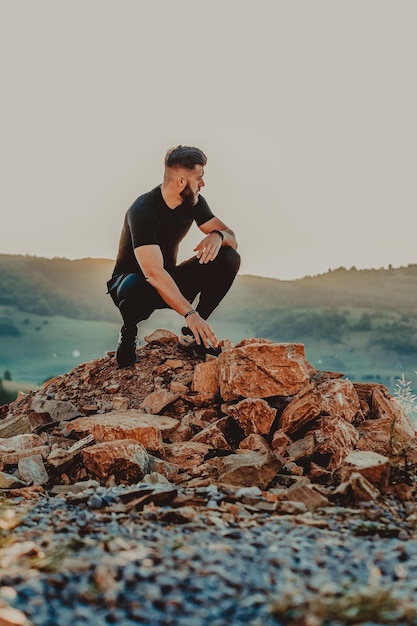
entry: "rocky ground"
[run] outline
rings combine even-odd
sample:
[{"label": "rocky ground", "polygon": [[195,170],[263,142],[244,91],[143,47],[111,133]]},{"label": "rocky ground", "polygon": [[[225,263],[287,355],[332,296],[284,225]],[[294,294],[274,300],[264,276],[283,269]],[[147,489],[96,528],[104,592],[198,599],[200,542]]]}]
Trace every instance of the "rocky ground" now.
[{"label": "rocky ground", "polygon": [[20,501],[3,510],[0,585],[0,623],[13,625],[74,626],[105,624],[196,625],[308,626],[350,624],[417,624],[417,546],[415,505],[410,503],[401,505],[390,499],[351,508],[334,506],[311,513],[301,504],[288,504],[287,513],[258,512],[260,500],[256,489],[223,490],[213,486],[197,489],[176,489],[171,485],[142,483],[136,486],[104,488],[93,484],[70,499],[61,496],[41,497],[24,513],[28,505]]},{"label": "rocky ground", "polygon": [[415,432],[381,385],[354,385],[336,373],[313,371],[297,345],[279,346],[260,340],[247,340],[237,349],[225,344],[222,356],[205,362],[179,352],[173,337],[162,331],[153,335],[139,351],[135,368],[116,370],[113,353],[46,383],[43,391],[21,395],[13,405],[3,408],[0,423],[1,500],[0,505],[0,626],[130,624],[194,626],[253,625],[323,626],[392,624],[417,625],[417,529]]}]

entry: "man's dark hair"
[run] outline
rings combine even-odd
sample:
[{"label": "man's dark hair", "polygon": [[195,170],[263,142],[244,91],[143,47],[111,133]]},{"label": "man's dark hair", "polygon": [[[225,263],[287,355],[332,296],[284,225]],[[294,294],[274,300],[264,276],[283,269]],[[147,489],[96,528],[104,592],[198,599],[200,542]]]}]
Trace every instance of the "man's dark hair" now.
[{"label": "man's dark hair", "polygon": [[179,145],[179,146],[171,148],[167,151],[165,158],[165,165],[172,168],[181,167],[191,170],[198,164],[202,166],[205,166],[207,162],[207,157],[199,148]]}]

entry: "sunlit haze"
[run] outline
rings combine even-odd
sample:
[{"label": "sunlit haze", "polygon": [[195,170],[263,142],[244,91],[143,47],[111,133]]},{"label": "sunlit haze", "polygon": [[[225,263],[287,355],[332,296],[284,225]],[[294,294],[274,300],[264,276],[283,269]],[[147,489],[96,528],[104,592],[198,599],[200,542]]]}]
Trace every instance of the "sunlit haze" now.
[{"label": "sunlit haze", "polygon": [[[168,146],[182,144],[200,146],[208,156],[203,194],[214,213],[236,232],[242,257],[241,273],[288,279],[325,272],[336,267],[379,268],[417,263],[417,187],[416,183],[417,105],[415,73],[417,3],[413,0],[292,0],[214,0],[204,3],[187,0],[61,0],[0,0],[1,100],[1,205],[0,253],[75,258],[115,258],[124,213],[137,196],[162,182],[163,158]],[[200,236],[196,228],[182,254],[189,255]]]}]

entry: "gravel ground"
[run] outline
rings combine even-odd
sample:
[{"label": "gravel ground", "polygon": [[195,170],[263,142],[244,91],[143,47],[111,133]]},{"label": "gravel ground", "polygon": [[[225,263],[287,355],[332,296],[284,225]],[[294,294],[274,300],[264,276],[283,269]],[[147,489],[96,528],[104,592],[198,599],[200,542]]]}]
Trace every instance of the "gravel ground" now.
[{"label": "gravel ground", "polygon": [[[126,487],[99,488],[71,502],[61,496],[38,499],[35,503],[14,502],[12,510],[5,502],[1,521],[0,574],[1,624],[48,626],[78,626],[108,624],[128,625],[132,624],[194,626],[278,626],[282,624],[294,626],[404,624],[417,624],[417,537],[413,509],[392,502],[387,506],[368,505],[358,509],[331,507],[313,514],[301,511],[292,514],[262,513],[241,502],[227,502],[217,487],[182,494],[183,505],[174,507],[165,502],[156,504],[157,497],[138,507],[138,499],[128,502]],[[7,607],[12,607],[15,621],[3,621]],[[166,490],[153,487],[153,494]]]}]

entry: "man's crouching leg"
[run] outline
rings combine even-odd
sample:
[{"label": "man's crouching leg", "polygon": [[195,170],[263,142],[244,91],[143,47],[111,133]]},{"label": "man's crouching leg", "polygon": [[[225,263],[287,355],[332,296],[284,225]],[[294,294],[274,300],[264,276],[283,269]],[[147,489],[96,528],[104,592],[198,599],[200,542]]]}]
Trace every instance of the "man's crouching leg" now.
[{"label": "man's crouching leg", "polygon": [[117,300],[123,323],[116,348],[116,360],[119,367],[124,368],[133,366],[137,360],[136,345],[137,333],[137,326],[139,322],[147,318],[152,313],[153,309],[146,311],[142,310],[138,303],[146,301],[146,297],[145,293],[147,286],[146,280],[138,274],[129,274],[123,280],[117,290]]}]

